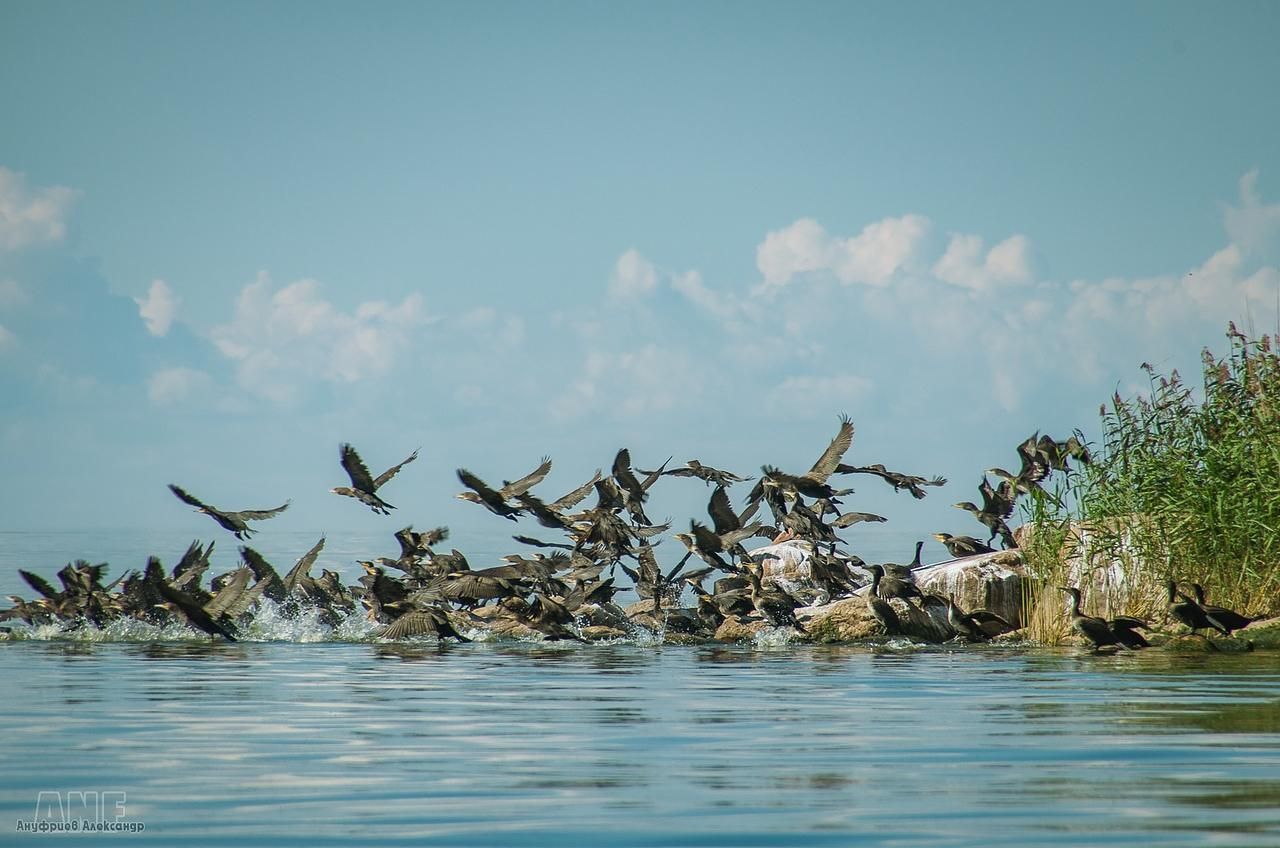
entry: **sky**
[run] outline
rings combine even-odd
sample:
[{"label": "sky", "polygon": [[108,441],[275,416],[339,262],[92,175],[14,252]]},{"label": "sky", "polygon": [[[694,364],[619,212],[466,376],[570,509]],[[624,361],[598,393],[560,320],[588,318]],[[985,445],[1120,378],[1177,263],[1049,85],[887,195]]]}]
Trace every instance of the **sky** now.
[{"label": "sky", "polygon": [[[457,499],[459,466],[494,484],[555,460],[540,493],[557,498],[627,447],[639,468],[693,459],[751,476],[767,463],[798,474],[814,462],[847,414],[857,427],[847,461],[951,480],[923,502],[859,476],[845,506],[884,514],[897,532],[982,531],[951,503],[974,498],[984,468],[1017,465],[1014,446],[1034,431],[1099,438],[1098,405],[1145,387],[1141,362],[1195,376],[1201,348],[1224,351],[1227,320],[1267,333],[1280,324],[1280,50],[1280,5],[1273,3],[298,3],[0,2],[0,530],[159,528],[207,536],[219,531],[168,493],[171,482],[226,510],[292,505],[262,529],[367,532],[444,524],[470,532],[529,532]],[[327,490],[347,482],[337,460],[340,443],[354,443],[374,473],[422,450],[382,494],[399,509],[387,519]],[[687,526],[710,494],[698,481],[670,479],[653,491],[649,512]]]}]

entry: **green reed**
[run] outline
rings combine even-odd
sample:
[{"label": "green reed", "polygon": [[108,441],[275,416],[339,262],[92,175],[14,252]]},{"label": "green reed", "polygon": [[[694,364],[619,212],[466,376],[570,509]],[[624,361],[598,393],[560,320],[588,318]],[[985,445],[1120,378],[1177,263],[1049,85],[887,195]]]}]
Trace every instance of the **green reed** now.
[{"label": "green reed", "polygon": [[1085,569],[1095,560],[1111,557],[1122,563],[1131,592],[1150,607],[1167,577],[1203,584],[1212,601],[1255,615],[1280,610],[1280,357],[1268,335],[1254,341],[1230,324],[1228,329],[1229,351],[1220,359],[1207,349],[1202,354],[1203,379],[1198,393],[1187,386],[1175,370],[1165,377],[1145,363],[1150,393],[1126,399],[1117,394],[1101,411],[1103,438],[1092,463],[1071,477],[1060,509],[1042,517],[1087,530]]}]

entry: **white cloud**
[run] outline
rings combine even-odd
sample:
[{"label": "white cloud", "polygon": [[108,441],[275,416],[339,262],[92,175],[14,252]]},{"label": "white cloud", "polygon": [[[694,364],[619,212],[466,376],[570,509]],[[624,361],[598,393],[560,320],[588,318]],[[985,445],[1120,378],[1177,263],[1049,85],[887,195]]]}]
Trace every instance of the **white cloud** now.
[{"label": "white cloud", "polygon": [[0,250],[16,250],[30,245],[61,240],[66,235],[65,218],[78,193],[66,187],[53,187],[31,190],[27,189],[25,175],[0,166]]},{"label": "white cloud", "polygon": [[0,279],[0,308],[23,304],[29,300],[29,297],[21,285],[15,280],[8,278]]},{"label": "white cloud", "polygon": [[148,398],[157,405],[168,405],[191,398],[195,394],[207,391],[212,384],[210,376],[204,372],[183,367],[177,367],[160,370],[152,374],[148,381]]},{"label": "white cloud", "polygon": [[621,298],[641,297],[650,294],[657,286],[658,274],[653,264],[633,248],[626,251],[618,259],[611,277],[609,289],[611,295]]},{"label": "white cloud", "polygon": [[952,234],[944,255],[933,267],[933,273],[939,280],[979,292],[987,291],[1002,285],[1028,282],[1031,278],[1029,251],[1029,241],[1024,235],[1013,235],[983,254],[984,244],[981,236],[968,234]]},{"label": "white cloud", "polygon": [[856,236],[847,238],[833,237],[813,219],[803,218],[780,230],[769,232],[757,249],[757,265],[767,286],[783,286],[802,273],[830,272],[842,283],[887,286],[895,276],[913,263],[931,224],[924,216],[909,214],[898,218],[886,218],[868,225]]},{"label": "white cloud", "polygon": [[179,301],[164,280],[157,279],[152,282],[146,298],[133,300],[138,304],[140,317],[144,320],[148,331],[153,336],[162,337],[166,335],[176,314]]},{"label": "white cloud", "polygon": [[718,292],[707,287],[698,271],[691,270],[686,272],[672,275],[670,281],[672,288],[689,301],[722,321],[735,321],[749,314],[751,310],[747,305],[739,302],[729,294]]},{"label": "white cloud", "polygon": [[813,219],[803,218],[780,230],[769,232],[762,243],[757,248],[757,264],[766,284],[779,285],[789,282],[796,274],[820,271],[830,267],[831,238],[823,227]]},{"label": "white cloud", "polygon": [[1255,169],[1242,176],[1239,182],[1240,203],[1239,207],[1225,206],[1224,213],[1226,230],[1233,243],[1240,246],[1247,253],[1262,252],[1271,247],[1280,231],[1280,204],[1264,204],[1257,190],[1259,171]]},{"label": "white cloud", "polygon": [[301,384],[317,379],[347,384],[386,372],[410,342],[412,329],[426,322],[421,295],[411,294],[396,306],[380,300],[361,303],[352,314],[343,312],[319,295],[320,286],[315,280],[303,279],[276,291],[265,272],[239,293],[233,322],[212,329],[211,337],[223,355],[237,362],[238,378],[244,387],[260,395],[285,403],[294,399]]}]

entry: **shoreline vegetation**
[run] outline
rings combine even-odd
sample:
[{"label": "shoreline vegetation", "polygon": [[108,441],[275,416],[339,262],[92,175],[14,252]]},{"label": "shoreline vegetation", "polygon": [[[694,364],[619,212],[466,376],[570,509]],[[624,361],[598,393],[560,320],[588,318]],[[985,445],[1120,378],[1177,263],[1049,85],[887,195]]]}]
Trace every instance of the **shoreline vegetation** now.
[{"label": "shoreline vegetation", "polygon": [[[1230,324],[1223,358],[1204,349],[1199,397],[1175,371],[1166,376],[1144,363],[1151,392],[1101,407],[1102,441],[1090,445],[1079,430],[1063,442],[1037,433],[1017,446],[1018,472],[990,467],[981,477],[979,502],[955,503],[983,526],[982,538],[935,533],[956,559],[938,564],[907,563],[868,563],[851,551],[840,531],[884,517],[851,509],[847,475],[869,475],[918,500],[947,481],[843,461],[853,442],[853,422],[843,416],[835,436],[810,469],[794,474],[765,464],[755,479],[692,461],[675,467],[669,459],[651,471],[633,468],[628,449],[619,449],[610,469],[553,501],[532,493],[552,468],[546,456],[534,471],[496,488],[460,467],[461,498],[511,522],[532,518],[541,537],[514,535],[527,552],[505,556],[502,565],[474,569],[460,550],[442,551],[448,528],[396,531],[401,557],[358,561],[365,574],[347,586],[334,571],[311,575],[323,538],[283,575],[246,543],[237,566],[204,582],[214,545],[194,542],[170,572],[156,558],[106,584],[107,566],[78,561],[57,572],[61,589],[32,571],[18,571],[38,598],[13,597],[0,622],[23,622],[27,629],[0,628],[17,639],[51,624],[58,633],[115,628],[136,638],[170,639],[177,626],[231,641],[253,637],[256,619],[307,621],[342,638],[512,638],[584,640],[740,641],[781,630],[786,640],[851,641],[877,637],[976,642],[1010,637],[1047,645],[1070,643],[1147,647],[1143,629],[1160,645],[1195,627],[1229,635],[1245,623],[1280,613],[1280,358],[1269,335],[1253,341]],[[707,521],[689,520],[689,531],[671,534],[687,551],[673,569],[659,567],[654,547],[672,525],[649,520],[651,490],[675,477],[708,489]],[[332,489],[386,516],[395,508],[378,494],[418,452],[374,478],[352,445],[343,444],[339,459],[353,486]],[[217,509],[171,484],[176,497],[244,540],[289,506],[235,512]],[[751,488],[739,507],[728,491],[738,483]],[[625,605],[614,596],[634,591],[636,602]],[[1007,522],[1017,511],[1023,521],[1014,531]]]},{"label": "shoreline vegetation", "polygon": [[1100,410],[1102,436],[1088,465],[1054,480],[1051,489],[1033,492],[1024,505],[1024,560],[1033,579],[1031,636],[1053,645],[1067,631],[1053,587],[1074,580],[1085,590],[1086,604],[1104,614],[1152,619],[1167,616],[1167,580],[1203,586],[1214,602],[1259,619],[1280,613],[1280,358],[1273,337],[1249,338],[1232,323],[1227,328],[1228,351],[1220,358],[1206,347],[1201,354],[1202,375],[1198,394],[1175,369],[1166,375],[1144,362],[1150,393],[1127,399],[1116,393]]}]

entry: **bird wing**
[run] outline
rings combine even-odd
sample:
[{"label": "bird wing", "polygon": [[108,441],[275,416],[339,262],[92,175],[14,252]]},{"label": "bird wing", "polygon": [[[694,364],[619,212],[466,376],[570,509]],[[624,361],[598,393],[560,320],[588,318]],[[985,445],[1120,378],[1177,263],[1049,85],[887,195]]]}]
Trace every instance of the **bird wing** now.
[{"label": "bird wing", "polygon": [[863,512],[848,512],[841,515],[831,522],[830,526],[836,528],[845,528],[857,523],[864,522],[887,522],[885,517],[875,514]]},{"label": "bird wing", "polygon": [[870,474],[875,475],[887,480],[889,473],[882,464],[875,464],[868,466],[854,466],[841,463],[834,469],[835,473],[846,474],[854,473],[859,474]]},{"label": "bird wing", "polygon": [[341,465],[347,473],[354,488],[367,493],[373,493],[377,487],[366,465],[352,445],[348,443],[343,443],[340,448],[340,457]]},{"label": "bird wing", "polygon": [[292,591],[300,580],[309,577],[309,572],[325,544],[326,538],[322,536],[319,540],[307,553],[302,556],[284,578],[285,590]]},{"label": "bird wing", "polygon": [[738,515],[732,508],[726,491],[723,486],[717,486],[713,491],[708,506],[708,513],[712,520],[716,533],[722,534],[728,531],[737,529],[741,526]]},{"label": "bird wing", "polygon": [[691,521],[691,533],[698,548],[708,552],[718,552],[724,549],[720,536],[712,531],[704,525],[696,521]]},{"label": "bird wing", "polygon": [[506,509],[505,500],[499,492],[489,487],[480,479],[465,469],[459,468],[456,473],[461,482],[468,488],[472,490],[484,501],[501,509]]},{"label": "bird wing", "polygon": [[384,628],[376,635],[380,638],[393,639],[437,633],[436,623],[433,617],[421,610],[412,610],[405,613]]},{"label": "bird wing", "polygon": [[241,521],[266,519],[274,516],[286,510],[292,501],[286,501],[285,503],[275,508],[264,510],[249,510],[227,513],[222,513],[228,517],[241,519]]},{"label": "bird wing", "polygon": [[32,588],[45,597],[51,600],[59,600],[63,597],[63,593],[57,591],[48,582],[38,575],[25,570],[19,569],[19,574]]},{"label": "bird wing", "polygon": [[641,483],[641,489],[646,491],[653,486],[659,478],[665,474],[666,466],[671,462],[672,458],[670,456],[658,469],[647,472],[641,472],[646,474],[645,478]]},{"label": "bird wing", "polygon": [[597,481],[601,479],[601,472],[598,468],[592,478],[585,483],[548,505],[553,510],[562,512],[575,506],[583,500],[593,489]]},{"label": "bird wing", "polygon": [[418,458],[419,450],[418,448],[402,462],[386,470],[375,479],[372,484],[374,489],[377,489],[394,477],[400,470],[404,466],[412,462]]},{"label": "bird wing", "polygon": [[498,492],[505,498],[510,498],[517,494],[523,494],[546,477],[552,466],[552,458],[544,456],[539,466],[531,473],[515,481],[506,483]]},{"label": "bird wing", "polygon": [[233,575],[204,607],[204,611],[210,616],[215,619],[225,613],[239,598],[247,590],[252,573],[248,567],[243,567],[236,570]]},{"label": "bird wing", "polygon": [[202,509],[216,512],[217,510],[204,503],[187,492],[177,485],[169,484],[169,489],[181,500],[189,505],[198,509]]},{"label": "bird wing", "polygon": [[852,420],[846,416],[842,416],[840,428],[828,447],[806,475],[820,482],[825,482],[839,464],[844,454],[850,447],[854,433],[854,426]]},{"label": "bird wing", "polygon": [[630,454],[627,448],[618,450],[612,469],[612,473],[614,478],[622,488],[633,500],[644,501],[646,497],[645,491],[632,471]]}]

